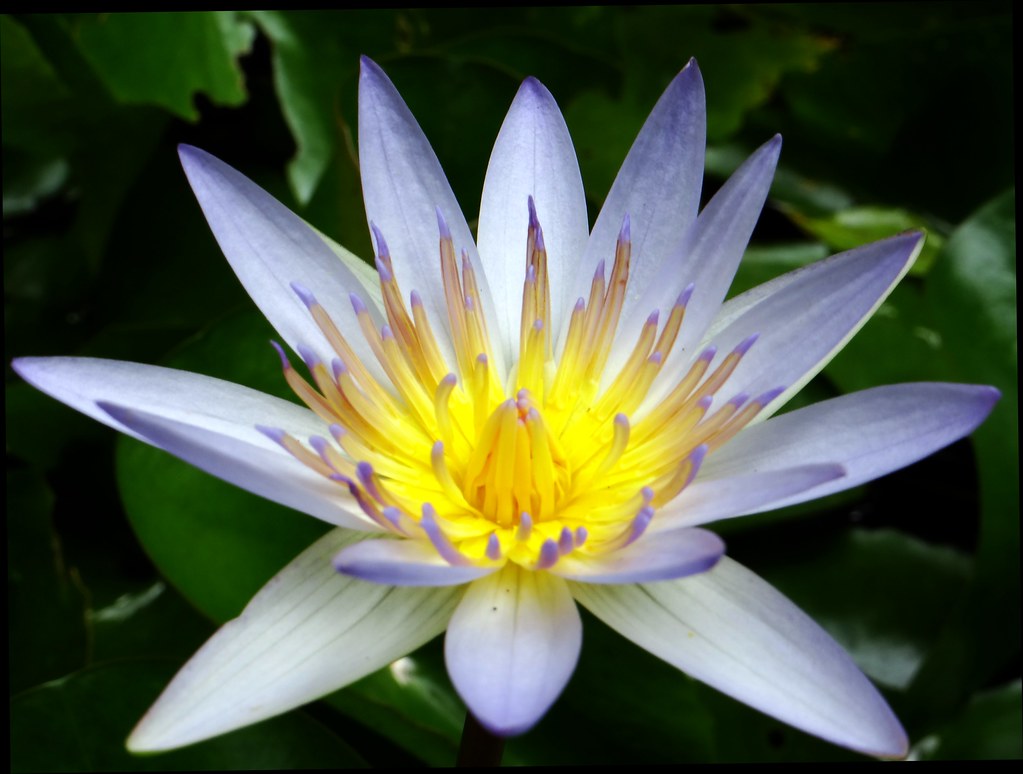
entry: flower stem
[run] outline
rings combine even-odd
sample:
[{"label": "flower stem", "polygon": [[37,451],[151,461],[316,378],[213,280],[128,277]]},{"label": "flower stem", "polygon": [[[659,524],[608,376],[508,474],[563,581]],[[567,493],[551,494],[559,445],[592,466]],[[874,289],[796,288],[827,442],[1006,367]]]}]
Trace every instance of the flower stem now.
[{"label": "flower stem", "polygon": [[471,713],[467,711],[459,751],[456,763],[456,767],[495,767],[500,765],[504,747],[504,739],[492,733],[481,725]]}]

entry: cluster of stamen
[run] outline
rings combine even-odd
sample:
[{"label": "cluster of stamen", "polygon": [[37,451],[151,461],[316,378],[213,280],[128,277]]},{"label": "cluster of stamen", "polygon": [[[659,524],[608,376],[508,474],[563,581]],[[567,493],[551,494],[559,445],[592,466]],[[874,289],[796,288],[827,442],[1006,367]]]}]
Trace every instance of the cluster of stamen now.
[{"label": "cluster of stamen", "polygon": [[706,454],[731,438],[781,391],[777,389],[753,399],[739,394],[711,413],[712,401],[757,337],[747,338],[713,367],[715,347],[706,348],[663,400],[640,415],[639,408],[675,345],[693,288],[682,291],[661,325],[659,310],[650,314],[619,374],[601,386],[622,311],[631,261],[630,223],[627,215],[619,235],[609,278],[603,260],[596,268],[588,298],[579,298],[572,310],[561,355],[555,358],[546,247],[531,198],[518,358],[507,380],[497,372],[475,270],[464,250],[458,261],[449,228],[438,211],[440,268],[455,361],[453,371],[442,354],[419,294],[413,289],[406,307],[383,234],[373,227],[378,250],[377,265],[387,323],[378,328],[359,295],[349,297],[365,339],[387,379],[382,382],[362,363],[323,307],[308,289],[292,285],[337,356],[328,365],[304,347],[298,347],[314,384],[297,373],[277,344],[286,380],[298,397],[326,422],[331,437],[313,436],[305,444],[279,428],[259,428],[307,466],[346,488],[368,518],[395,536],[429,541],[449,564],[499,564],[509,560],[532,569],[548,569],[568,554],[596,556],[629,545],[644,533],[659,507],[675,498],[694,478]]}]

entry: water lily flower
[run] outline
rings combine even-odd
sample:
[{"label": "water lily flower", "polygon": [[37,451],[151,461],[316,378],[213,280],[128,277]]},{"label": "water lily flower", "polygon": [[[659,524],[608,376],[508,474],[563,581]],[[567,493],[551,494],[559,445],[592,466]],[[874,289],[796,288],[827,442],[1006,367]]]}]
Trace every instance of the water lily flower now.
[{"label": "water lily flower", "polygon": [[358,143],[365,204],[376,247],[376,272],[314,229],[229,166],[196,148],[181,147],[183,167],[219,244],[248,292],[310,374],[305,379],[278,345],[284,377],[304,406],[209,377],[146,365],[82,358],[21,358],[13,366],[23,378],[62,402],[234,484],[337,526],[280,572],[185,665],[128,739],[136,752],[177,748],[271,717],[343,687],[401,657],[446,630],[445,655],[453,685],[480,723],[501,736],[522,733],[541,719],[571,677],[583,639],[577,602],[624,636],[688,674],[778,719],[837,744],[875,756],[903,756],[907,736],[880,694],[829,635],[768,584],[723,554],[723,542],[700,525],[822,497],[903,467],[970,433],[988,414],[999,394],[991,387],[932,383],[877,387],[771,418],[865,323],[908,269],[921,247],[922,234],[908,233],[855,249],[783,276],[722,303],[768,192],[781,147],[779,136],[759,147],[699,212],[705,147],[704,86],[695,61],[680,72],[651,111],[590,232],[579,169],[566,125],[551,94],[532,77],[523,83],[502,126],[487,170],[475,240],[423,132],[380,67],[364,58],[360,75]]}]

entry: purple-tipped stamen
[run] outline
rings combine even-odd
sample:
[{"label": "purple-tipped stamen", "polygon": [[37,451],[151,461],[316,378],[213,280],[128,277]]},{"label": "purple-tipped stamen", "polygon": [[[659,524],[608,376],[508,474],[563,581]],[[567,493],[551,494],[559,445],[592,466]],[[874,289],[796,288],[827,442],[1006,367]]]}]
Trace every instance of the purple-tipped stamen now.
[{"label": "purple-tipped stamen", "polygon": [[520,522],[516,532],[516,539],[521,542],[524,542],[528,540],[532,532],[533,524],[532,518],[528,512],[522,512],[520,516]]},{"label": "purple-tipped stamen", "polygon": [[733,353],[741,356],[747,353],[759,337],[760,333],[754,333],[738,344],[733,351]]},{"label": "purple-tipped stamen", "polygon": [[497,561],[501,559],[502,555],[500,541],[496,533],[491,533],[488,539],[486,550],[486,556],[493,561]]},{"label": "purple-tipped stamen", "polygon": [[280,358],[283,370],[288,371],[291,367],[290,362],[282,346],[274,340],[270,340],[270,343],[277,353]]},{"label": "purple-tipped stamen", "polygon": [[755,403],[763,407],[767,405],[773,401],[787,389],[786,387],[777,387],[763,393],[755,399]]},{"label": "purple-tipped stamen", "polygon": [[683,290],[676,301],[676,306],[683,307],[687,306],[691,298],[694,291],[695,285],[694,283],[689,283]]},{"label": "purple-tipped stamen", "polygon": [[367,307],[358,295],[353,292],[349,296],[353,309],[357,316],[367,312]]},{"label": "purple-tipped stamen", "polygon": [[631,242],[631,223],[630,216],[627,212],[624,217],[622,226],[618,238],[619,243],[627,243]]},{"label": "purple-tipped stamen", "polygon": [[291,282],[290,286],[302,302],[308,309],[318,304],[317,300],[312,292],[304,286],[297,282]]},{"label": "purple-tipped stamen", "polygon": [[536,570],[546,570],[555,565],[560,558],[560,554],[557,543],[553,539],[548,539],[542,544],[541,548],[536,566]]},{"label": "purple-tipped stamen", "polygon": [[285,440],[287,434],[283,429],[261,425],[255,425],[255,429],[271,440],[280,445],[286,449]]},{"label": "purple-tipped stamen", "polygon": [[439,234],[439,238],[442,240],[451,240],[452,236],[447,223],[439,207],[437,207],[436,212]]},{"label": "purple-tipped stamen", "polygon": [[654,514],[654,510],[650,505],[645,505],[640,510],[630,524],[628,531],[628,536],[622,546],[623,548],[631,544],[641,537],[644,533],[653,519]]},{"label": "purple-tipped stamen", "polygon": [[376,484],[374,477],[374,470],[371,464],[365,461],[361,461],[356,466],[356,471],[357,477],[364,490],[372,497],[383,505],[383,499],[382,494]]},{"label": "purple-tipped stamen", "polygon": [[381,257],[389,257],[390,253],[386,242],[382,233],[375,223],[370,222],[370,227],[376,243],[377,249],[377,255]]},{"label": "purple-tipped stamen", "polygon": [[420,522],[421,527],[441,557],[451,565],[456,566],[464,566],[472,563],[458,551],[450,540],[442,531],[436,521],[436,512],[431,503],[424,503],[422,507],[422,518]]},{"label": "purple-tipped stamen", "polygon": [[581,548],[585,543],[588,537],[588,530],[583,526],[578,526],[575,531],[574,542],[575,548]]},{"label": "purple-tipped stamen", "polygon": [[322,361],[319,359],[318,355],[305,345],[299,344],[297,348],[298,353],[304,362],[309,371],[313,371]]},{"label": "purple-tipped stamen", "polygon": [[346,373],[348,369],[340,358],[332,358],[331,364],[333,377],[335,382],[340,382],[341,377]]},{"label": "purple-tipped stamen", "polygon": [[571,552],[574,547],[574,537],[571,529],[567,527],[563,527],[558,540],[558,547],[559,553],[563,556]]}]

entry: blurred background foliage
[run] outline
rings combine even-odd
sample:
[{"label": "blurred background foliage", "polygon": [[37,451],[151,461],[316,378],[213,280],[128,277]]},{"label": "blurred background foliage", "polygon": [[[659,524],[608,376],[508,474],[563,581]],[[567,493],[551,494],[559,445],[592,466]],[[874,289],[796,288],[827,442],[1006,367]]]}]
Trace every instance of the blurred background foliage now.
[{"label": "blurred background foliage", "polygon": [[[537,75],[559,100],[576,144],[592,218],[653,101],[675,73],[696,55],[707,87],[709,148],[705,200],[752,149],[779,131],[786,141],[775,186],[732,292],[844,249],[912,227],[929,232],[922,260],[866,327],[798,399],[801,404],[877,384],[940,379],[997,385],[1004,398],[974,436],[898,474],[821,503],[721,525],[732,554],[780,587],[830,631],[883,690],[911,734],[916,759],[1021,757],[1017,381],[1011,12],[1008,2],[342,11],[27,15],[1,16],[5,356],[77,354],[176,365],[286,396],[263,322],[220,255],[176,161],[176,143],[195,143],[243,171],[332,238],[363,256],[371,256],[357,170],[356,93],[359,54],[371,55],[386,70],[429,136],[472,226],[492,142],[521,79]],[[6,414],[12,767],[15,771],[231,769],[452,764],[464,711],[445,674],[440,641],[322,701],[265,724],[167,755],[135,759],[122,750],[124,737],[176,669],[275,572],[324,530],[319,522],[255,498],[86,419],[19,382],[7,366]],[[563,697],[535,730],[508,743],[506,763],[840,760],[857,757],[775,722],[681,675],[586,616],[582,661]]]}]

